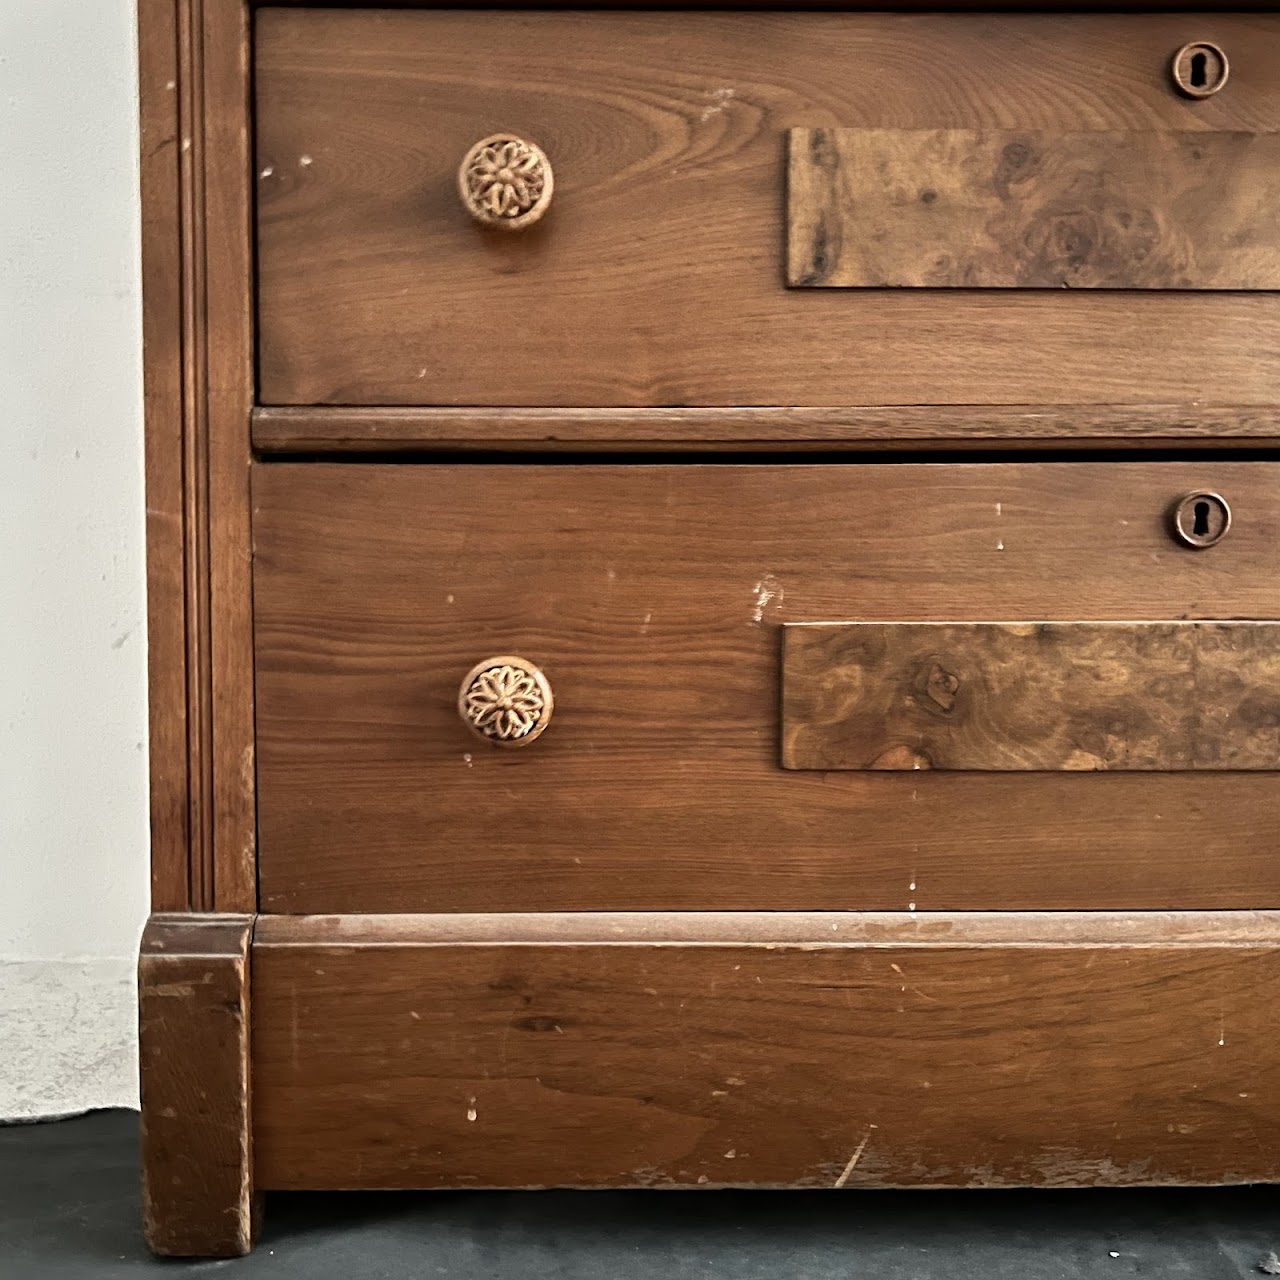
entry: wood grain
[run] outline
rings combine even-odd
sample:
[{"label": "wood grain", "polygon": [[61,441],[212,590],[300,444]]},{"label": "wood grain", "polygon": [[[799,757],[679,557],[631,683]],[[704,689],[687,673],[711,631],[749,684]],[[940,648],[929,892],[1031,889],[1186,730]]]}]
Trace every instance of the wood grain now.
[{"label": "wood grain", "polygon": [[1038,288],[1042,289],[1273,290],[1280,287],[1280,230],[1271,214],[1280,199],[1280,135],[1239,132],[1147,132],[840,128],[790,130],[788,180],[788,282],[792,287]]},{"label": "wood grain", "polygon": [[255,907],[253,750],[248,508],[249,410],[253,397],[248,149],[248,9],[244,4],[205,4],[200,0],[143,0],[139,12],[147,486],[153,903],[157,910],[251,910]]},{"label": "wood grain", "polygon": [[206,298],[207,346],[204,352],[209,424],[208,458],[209,614],[211,630],[209,688],[213,721],[210,791],[214,848],[213,908],[222,912],[257,910],[255,759],[249,470],[249,413],[255,397],[253,305],[254,289],[251,170],[250,15],[245,3],[211,3],[202,5],[205,133]]},{"label": "wood grain", "polygon": [[260,1215],[254,1188],[249,1092],[249,948],[254,925],[251,915],[152,915],[143,936],[139,966],[139,1022],[142,1116],[141,1133],[144,1221],[148,1244],[155,1253],[168,1256],[239,1256],[251,1250]]},{"label": "wood grain", "polygon": [[[640,406],[1200,403],[1274,404],[1280,304],[1273,296],[958,291],[944,306],[917,292],[785,289],[785,132],[791,128],[1270,132],[1280,129],[1280,19],[1240,14],[1052,15],[745,13],[595,13],[588,23],[575,14],[267,8],[257,14],[257,181],[260,258],[261,400],[266,405]],[[454,173],[467,148],[497,127],[514,131],[545,149],[558,175],[555,210],[528,233],[498,237],[474,226],[457,200]],[[1228,50],[1235,70],[1229,91],[1193,105],[1170,85],[1169,57],[1189,39],[1212,39]]]},{"label": "wood grain", "polygon": [[[1257,907],[1280,902],[1280,790],[1268,776],[786,773],[778,765],[780,624],[846,618],[867,621],[1272,618],[1280,616],[1280,474],[1274,464],[1208,462],[975,465],[258,465],[254,477],[262,903],[271,912],[877,908],[886,909]],[[514,652],[540,665],[556,690],[556,723],[532,748],[513,754],[477,745],[455,713],[458,681],[479,659]],[[1185,550],[1169,535],[1169,507],[1184,493],[1206,487],[1225,494],[1237,517],[1229,538],[1206,553]]]},{"label": "wood grain", "polygon": [[782,682],[782,763],[792,769],[1033,771],[1126,771],[1277,770],[1280,766],[1280,622],[1074,623],[845,623],[795,625],[784,627]]},{"label": "wood grain", "polygon": [[707,944],[760,947],[853,945],[866,949],[934,944],[956,949],[1027,946],[1037,948],[1088,946],[1139,948],[1168,945],[1255,948],[1275,941],[1280,912],[1241,910],[1237,911],[1041,912],[1012,915],[1006,912],[924,913],[889,912],[701,911],[659,912],[548,912],[262,916],[257,919],[254,937],[255,955],[267,948],[443,947],[458,944],[666,945]]},{"label": "wood grain", "polygon": [[349,917],[315,930],[308,921],[283,922],[283,946],[265,921],[255,948],[254,1058],[257,1179],[264,1187],[785,1186],[791,1187],[1160,1185],[1270,1181],[1280,1177],[1280,1074],[1271,1048],[1280,966],[1276,916],[1200,920],[1192,931],[1161,918],[1122,922],[1028,916],[850,919],[825,913],[733,932],[734,921],[620,921],[611,939],[564,917],[554,926],[485,923],[468,939],[452,920],[400,921],[395,930]]},{"label": "wood grain", "polygon": [[486,409],[329,407],[257,408],[253,415],[253,444],[264,454],[410,451],[415,449],[518,450],[586,449],[595,451],[705,449],[886,449],[940,445],[950,450],[1000,447],[1101,449],[1143,446],[1196,450],[1280,444],[1280,413],[1256,406],[1152,405],[1082,407],[1044,404],[993,406],[856,406],[821,408],[654,409]]},{"label": "wood grain", "polygon": [[199,637],[188,625],[185,570],[196,544],[196,530],[187,522],[184,480],[184,437],[188,429],[184,398],[182,230],[186,164],[179,144],[181,111],[178,78],[187,79],[180,54],[178,9],[173,0],[139,0],[140,155],[144,368],[148,671],[150,695],[150,752],[151,902],[156,912],[183,910],[200,895],[191,885],[192,866],[203,866],[190,823],[193,796],[201,790],[187,708],[188,653]]}]

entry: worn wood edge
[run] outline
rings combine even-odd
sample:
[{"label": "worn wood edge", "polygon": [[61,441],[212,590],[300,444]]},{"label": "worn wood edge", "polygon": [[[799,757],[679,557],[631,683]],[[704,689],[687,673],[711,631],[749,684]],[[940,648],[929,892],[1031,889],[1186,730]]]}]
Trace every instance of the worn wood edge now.
[{"label": "worn wood edge", "polygon": [[1019,444],[1057,448],[1147,445],[1221,448],[1239,443],[1254,447],[1280,443],[1280,404],[1274,406],[1180,405],[912,405],[897,406],[590,409],[459,408],[257,407],[252,414],[253,445],[262,454],[370,452],[422,449],[538,449],[564,446],[619,449],[724,446],[741,448],[777,446],[864,449],[937,443],[948,448]]},{"label": "worn wood edge", "polygon": [[[155,913],[148,919],[139,946],[138,973],[141,1116],[140,1121],[141,1171],[144,1230],[150,1249],[159,1256],[243,1256],[251,1251],[260,1229],[262,1216],[261,1193],[255,1188],[252,1132],[250,974],[255,915],[212,912],[207,914]],[[191,999],[190,991],[215,980],[218,966],[229,966],[239,1028],[233,1071],[228,1125],[237,1125],[242,1138],[236,1155],[238,1187],[236,1204],[222,1207],[212,1228],[208,1222],[162,1221],[161,1200],[174,1184],[155,1181],[159,1164],[152,1146],[159,1128],[184,1122],[170,1102],[154,1096],[148,1064],[153,1036],[161,1034],[151,1007],[156,1000]],[[207,1096],[205,1084],[215,1088],[218,1063],[192,1063],[192,1073],[199,1076],[202,1098]],[[172,1061],[175,1044],[155,1045],[167,1067]]]},{"label": "worn wood edge", "polygon": [[[155,957],[176,954],[187,956],[234,957],[244,954],[257,920],[255,915],[243,913],[217,913],[153,912],[146,921],[139,948],[140,961]],[[197,939],[200,945],[198,951],[194,945]]]},{"label": "worn wood edge", "polygon": [[668,912],[319,915],[258,917],[253,940],[254,949],[313,947],[325,949],[466,946],[663,946],[854,948],[883,947],[983,948],[996,947],[1251,947],[1280,945],[1280,910],[1224,911],[1106,912]]}]

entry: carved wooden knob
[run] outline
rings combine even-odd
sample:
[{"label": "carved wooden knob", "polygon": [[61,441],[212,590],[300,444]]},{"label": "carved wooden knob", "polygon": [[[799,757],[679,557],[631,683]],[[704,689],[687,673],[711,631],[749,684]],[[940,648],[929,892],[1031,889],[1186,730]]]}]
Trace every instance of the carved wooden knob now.
[{"label": "carved wooden knob", "polygon": [[544,674],[535,664],[517,656],[497,656],[477,664],[462,681],[458,697],[458,711],[464,722],[475,735],[492,744],[507,747],[523,747],[544,733],[552,717],[554,704],[551,687]]},{"label": "carved wooden knob", "polygon": [[461,199],[470,215],[485,226],[512,231],[523,229],[535,223],[546,213],[552,198],[554,186],[553,172],[546,154],[535,144],[511,134],[490,135],[476,143],[466,154],[459,169],[458,180]]}]

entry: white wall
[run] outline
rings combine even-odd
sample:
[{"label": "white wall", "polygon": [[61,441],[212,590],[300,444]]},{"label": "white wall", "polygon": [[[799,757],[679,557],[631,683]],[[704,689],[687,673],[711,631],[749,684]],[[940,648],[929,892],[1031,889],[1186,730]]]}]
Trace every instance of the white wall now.
[{"label": "white wall", "polygon": [[133,0],[0,0],[0,1117],[35,1116],[105,1105],[136,1105],[133,970],[147,899],[145,616],[136,131],[136,63]]}]

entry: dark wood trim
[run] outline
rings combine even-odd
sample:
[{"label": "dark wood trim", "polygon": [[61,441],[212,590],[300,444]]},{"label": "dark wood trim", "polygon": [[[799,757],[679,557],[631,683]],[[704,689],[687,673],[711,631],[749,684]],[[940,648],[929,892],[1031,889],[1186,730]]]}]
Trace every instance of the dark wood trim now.
[{"label": "dark wood trim", "polygon": [[251,910],[256,906],[248,496],[248,416],[253,394],[250,195],[249,10],[246,3],[207,3],[203,0],[140,0],[139,21],[150,679],[153,909]]},{"label": "dark wood trim", "polygon": [[861,911],[757,912],[571,912],[327,915],[264,915],[257,917],[254,951],[293,947],[336,949],[392,947],[441,947],[497,944],[606,946],[725,945],[760,947],[852,947],[1129,946],[1249,947],[1280,943],[1280,911],[1054,912],[865,912]]},{"label": "dark wood trim", "polygon": [[251,915],[152,915],[143,935],[139,965],[139,1022],[142,1116],[141,1125],[144,1219],[147,1240],[154,1253],[169,1256],[240,1256],[251,1250],[261,1215],[254,1189],[250,1100],[249,1015],[249,960],[254,921]]},{"label": "dark wood trim", "polygon": [[932,405],[897,406],[598,409],[263,407],[253,410],[253,444],[262,454],[384,452],[423,450],[526,450],[751,449],[790,448],[868,450],[931,446],[948,449],[1020,446],[1058,449],[1140,447],[1221,448],[1280,444],[1280,409],[1268,406],[1113,405]]}]

